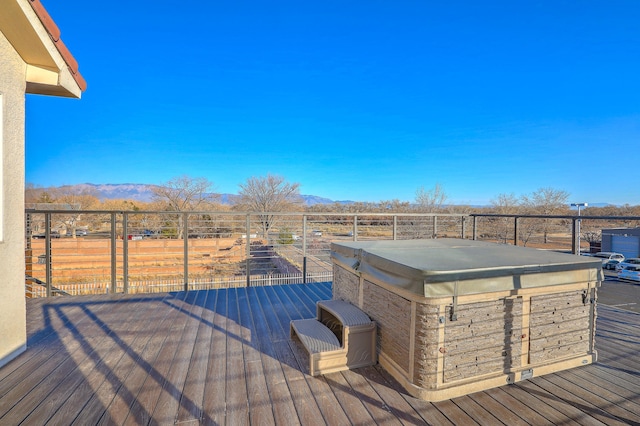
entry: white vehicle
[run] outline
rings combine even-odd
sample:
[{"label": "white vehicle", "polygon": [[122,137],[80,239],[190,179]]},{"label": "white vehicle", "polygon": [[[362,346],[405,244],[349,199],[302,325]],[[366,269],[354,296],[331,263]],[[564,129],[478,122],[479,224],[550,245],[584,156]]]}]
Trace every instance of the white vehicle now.
[{"label": "white vehicle", "polygon": [[621,253],[607,252],[599,252],[593,255],[593,256],[601,259],[603,265],[607,263],[610,260],[617,260],[621,262],[625,259],[624,255],[620,254]]},{"label": "white vehicle", "polygon": [[623,280],[627,280],[640,282],[640,265],[633,265],[625,267],[618,272],[618,279]]},{"label": "white vehicle", "polygon": [[615,268],[617,272],[618,271],[632,265],[640,265],[640,258],[628,258],[623,261],[617,264]]},{"label": "white vehicle", "polygon": [[603,263],[602,268],[606,270],[619,270],[619,268],[618,267],[621,262],[618,260],[613,259],[611,260],[607,260],[607,261]]}]

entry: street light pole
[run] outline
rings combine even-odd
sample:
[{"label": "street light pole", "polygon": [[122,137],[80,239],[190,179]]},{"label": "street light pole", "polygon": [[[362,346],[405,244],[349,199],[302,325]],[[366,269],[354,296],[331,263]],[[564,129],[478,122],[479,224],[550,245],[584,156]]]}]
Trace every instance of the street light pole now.
[{"label": "street light pole", "polygon": [[580,255],[581,249],[580,245],[581,239],[580,232],[581,218],[580,220],[581,212],[581,208],[589,206],[588,205],[588,203],[584,202],[586,203],[571,203],[572,208],[573,207],[577,207],[578,209],[578,215],[577,232],[578,236],[577,247],[577,255]]}]

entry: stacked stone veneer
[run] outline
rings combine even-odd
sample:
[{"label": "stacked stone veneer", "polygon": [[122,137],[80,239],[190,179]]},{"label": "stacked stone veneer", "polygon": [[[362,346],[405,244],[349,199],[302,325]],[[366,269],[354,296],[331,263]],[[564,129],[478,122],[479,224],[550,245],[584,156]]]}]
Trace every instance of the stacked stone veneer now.
[{"label": "stacked stone veneer", "polygon": [[530,342],[529,357],[532,364],[544,362],[577,354],[590,352],[595,344],[595,304],[584,303],[585,297],[585,291],[574,291],[556,294],[535,296],[531,297],[530,322]]},{"label": "stacked stone veneer", "polygon": [[[444,361],[444,383],[496,372],[504,372],[521,365],[522,343],[523,338],[522,325],[522,298],[505,298],[492,301],[458,305],[456,321],[447,321],[445,326]],[[446,314],[447,320],[451,308],[447,306]]]}]

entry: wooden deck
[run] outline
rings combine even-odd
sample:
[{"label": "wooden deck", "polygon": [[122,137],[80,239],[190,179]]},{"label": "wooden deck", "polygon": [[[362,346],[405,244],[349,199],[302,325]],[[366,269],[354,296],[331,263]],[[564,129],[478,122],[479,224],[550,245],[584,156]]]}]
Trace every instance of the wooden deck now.
[{"label": "wooden deck", "polygon": [[[315,301],[332,297],[329,283],[125,296],[63,297],[27,300],[29,349],[0,370],[0,425],[79,424],[303,424],[308,425],[429,424],[544,425],[640,424],[640,313],[599,304],[597,328],[598,363],[438,403],[429,403],[411,397],[379,366],[313,377],[309,376],[300,344],[289,339],[289,320],[315,316]],[[638,299],[640,286],[629,285]]]}]

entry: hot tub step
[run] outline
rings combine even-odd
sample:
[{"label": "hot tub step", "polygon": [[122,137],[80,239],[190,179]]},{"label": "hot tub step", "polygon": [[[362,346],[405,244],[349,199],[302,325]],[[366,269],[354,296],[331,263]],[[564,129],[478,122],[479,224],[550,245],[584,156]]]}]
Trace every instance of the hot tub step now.
[{"label": "hot tub step", "polygon": [[335,300],[317,301],[317,320],[329,328],[336,336],[341,343],[342,347],[347,350],[347,368],[357,368],[377,364],[376,337],[376,323],[365,313],[356,306],[346,301],[333,299]]},{"label": "hot tub step", "polygon": [[376,324],[363,312],[355,306],[347,302],[338,300],[317,301],[317,319],[304,319],[291,321],[290,330],[291,337],[297,336],[309,354],[310,362],[310,375],[316,375],[377,364],[376,346]]},{"label": "hot tub step", "polygon": [[309,373],[314,376],[348,369],[347,362],[347,350],[343,348],[334,333],[322,323],[314,319],[301,319],[291,321],[290,326],[290,333],[291,337],[297,336],[309,354]]}]

